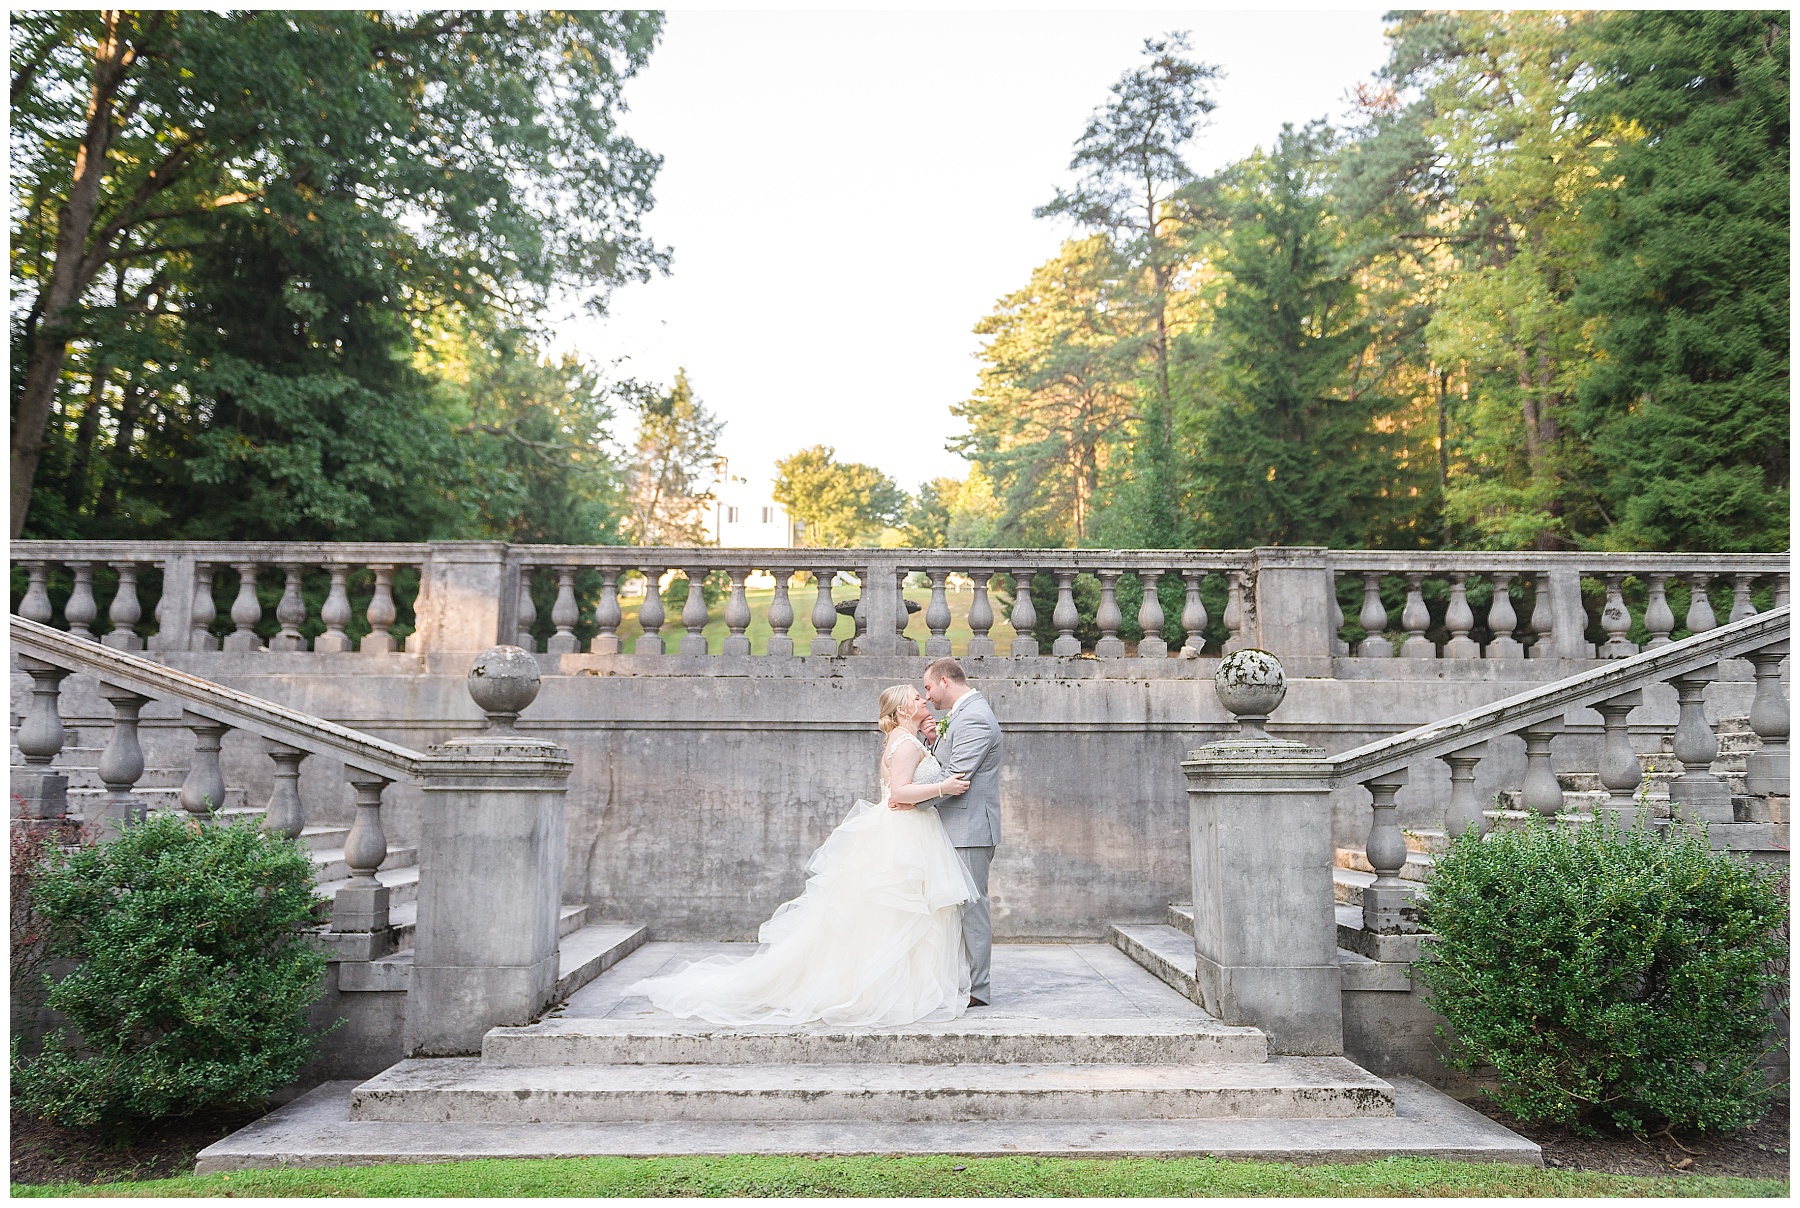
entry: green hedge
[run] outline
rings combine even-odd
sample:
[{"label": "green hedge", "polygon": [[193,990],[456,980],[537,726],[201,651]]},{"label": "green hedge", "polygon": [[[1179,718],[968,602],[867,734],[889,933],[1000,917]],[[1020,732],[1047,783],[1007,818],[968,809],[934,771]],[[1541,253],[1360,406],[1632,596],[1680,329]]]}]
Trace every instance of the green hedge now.
[{"label": "green hedge", "polygon": [[1785,996],[1786,896],[1771,873],[1711,850],[1703,834],[1681,833],[1672,836],[1537,824],[1518,832],[1465,836],[1438,862],[1430,890],[1426,960],[1413,968],[1446,1023],[1457,1068],[1497,1078],[1497,1103],[1520,1119],[1569,1123],[1585,1130],[1601,1120],[1638,1132],[1665,1126],[1728,1131],[1756,1120],[1770,1089],[1758,1062],[1771,1048],[1771,1005]]},{"label": "green hedge", "polygon": [[160,815],[126,827],[120,838],[52,859],[30,887],[51,955],[74,959],[76,969],[49,988],[48,1005],[68,1018],[77,1036],[54,1032],[35,1061],[21,1058],[15,1038],[12,1062],[13,1104],[20,1110],[70,1126],[110,1125],[255,1104],[295,1080],[316,1046],[305,1016],[321,992],[325,958],[300,935],[314,910],[311,857],[295,842],[250,825],[201,826],[181,816]]}]

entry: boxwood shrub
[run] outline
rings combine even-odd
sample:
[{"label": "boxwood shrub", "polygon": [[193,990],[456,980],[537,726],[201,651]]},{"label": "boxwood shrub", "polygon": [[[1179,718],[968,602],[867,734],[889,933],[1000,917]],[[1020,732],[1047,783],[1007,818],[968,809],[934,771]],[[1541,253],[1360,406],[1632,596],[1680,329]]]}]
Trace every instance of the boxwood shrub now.
[{"label": "boxwood shrub", "polygon": [[1584,1132],[1603,1122],[1636,1132],[1672,1127],[1724,1131],[1756,1120],[1771,1089],[1758,1063],[1774,1046],[1772,1011],[1785,1009],[1786,895],[1771,872],[1710,849],[1704,834],[1684,832],[1664,838],[1651,833],[1535,824],[1522,831],[1465,836],[1438,861],[1430,888],[1426,958],[1413,969],[1442,1018],[1453,1065],[1496,1080],[1491,1096],[1516,1119],[1569,1124]]},{"label": "boxwood shrub", "polygon": [[253,824],[203,827],[182,816],[160,815],[126,826],[119,838],[51,858],[29,887],[50,955],[72,959],[76,967],[50,987],[47,1003],[73,1027],[54,1031],[36,1059],[12,1058],[13,1104],[27,1113],[73,1127],[108,1125],[254,1105],[294,1081],[316,1047],[305,1017],[321,991],[325,960],[301,935],[313,911],[311,859],[297,842],[265,833]]}]

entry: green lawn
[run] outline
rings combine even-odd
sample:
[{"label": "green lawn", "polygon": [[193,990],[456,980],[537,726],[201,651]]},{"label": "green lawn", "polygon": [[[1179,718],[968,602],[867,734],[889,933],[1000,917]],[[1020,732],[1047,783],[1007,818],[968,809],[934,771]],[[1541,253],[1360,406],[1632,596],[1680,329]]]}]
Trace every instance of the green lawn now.
[{"label": "green lawn", "polygon": [[1787,1181],[1684,1176],[1644,1177],[1547,1170],[1520,1166],[1398,1158],[1355,1164],[1299,1166],[1202,1158],[1168,1160],[909,1157],[684,1157],[647,1159],[607,1158],[472,1161],[457,1163],[253,1171],[96,1186],[69,1184],[11,1187],[14,1196],[370,1196],[831,1197],[1486,1196],[1787,1197]]},{"label": "green lawn", "polygon": [[[810,584],[788,592],[796,618],[789,632],[798,654],[808,654],[816,632],[809,617],[816,601],[816,587]],[[747,632],[754,655],[764,655],[771,630],[767,618],[774,595],[773,588],[745,591],[753,618]],[[947,633],[956,655],[964,655],[971,633],[966,618],[973,599],[972,586],[959,591],[947,590],[946,595],[953,617]],[[620,601],[624,619],[618,630],[625,650],[630,652],[643,631],[636,618],[640,599],[625,598]],[[907,587],[905,596],[922,604],[920,611],[912,614],[907,633],[921,643],[931,635],[923,616],[931,594],[929,587]],[[719,655],[729,631],[723,619],[724,600],[712,607],[704,632],[711,653]],[[990,632],[1001,654],[1006,654],[1014,633],[1001,607],[995,604],[996,623]],[[666,642],[686,632],[679,620],[680,605],[668,606],[666,620],[661,632]],[[850,617],[840,617],[833,632],[838,641],[848,640],[854,634],[854,623]],[[839,596],[849,594],[840,587]]]}]

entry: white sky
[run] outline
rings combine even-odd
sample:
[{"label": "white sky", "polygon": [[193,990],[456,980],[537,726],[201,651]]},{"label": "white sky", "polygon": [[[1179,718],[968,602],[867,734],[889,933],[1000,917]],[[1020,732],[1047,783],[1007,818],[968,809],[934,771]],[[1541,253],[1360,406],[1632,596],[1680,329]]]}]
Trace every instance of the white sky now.
[{"label": "white sky", "polygon": [[814,442],[836,446],[840,459],[874,463],[909,489],[933,475],[964,475],[967,464],[942,446],[960,428],[947,409],[970,393],[977,376],[975,323],[1055,251],[1071,229],[1031,213],[1073,178],[1067,169],[1073,143],[1118,76],[1138,63],[1143,39],[1174,28],[1191,30],[1195,57],[1225,68],[1211,125],[1194,141],[1189,163],[1205,174],[1273,140],[1283,123],[1343,115],[1348,91],[1386,61],[1378,11],[1240,12],[1189,10],[1130,12],[672,12],[646,71],[627,87],[626,131],[665,160],[645,229],[674,252],[672,276],[617,291],[608,318],[570,317],[557,327],[555,346],[606,364],[623,356],[620,374],[667,383],[684,364],[698,395],[726,424],[721,443],[736,476],[767,483],[775,460]]}]

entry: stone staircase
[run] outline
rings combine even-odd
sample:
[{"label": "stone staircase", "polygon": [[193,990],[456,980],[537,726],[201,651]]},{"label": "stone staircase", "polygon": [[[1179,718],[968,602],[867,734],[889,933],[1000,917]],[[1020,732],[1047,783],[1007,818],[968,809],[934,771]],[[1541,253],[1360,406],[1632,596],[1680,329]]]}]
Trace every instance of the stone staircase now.
[{"label": "stone staircase", "polygon": [[650,943],[636,949],[542,1022],[489,1031],[479,1057],[407,1060],[362,1083],[331,1083],[201,1154],[200,1170],[372,1160],[417,1161],[495,1155],[707,1153],[1194,1154],[1318,1159],[1401,1152],[1536,1163],[1537,1148],[1418,1082],[1378,1078],[1344,1057],[1273,1057],[1260,1029],[1222,1025],[1116,949],[1102,944],[999,944],[994,953],[995,986],[1006,991],[1000,1002],[953,1021],[893,1028],[723,1027],[667,1016],[627,990],[637,979],[714,952],[751,950],[749,945]]}]

